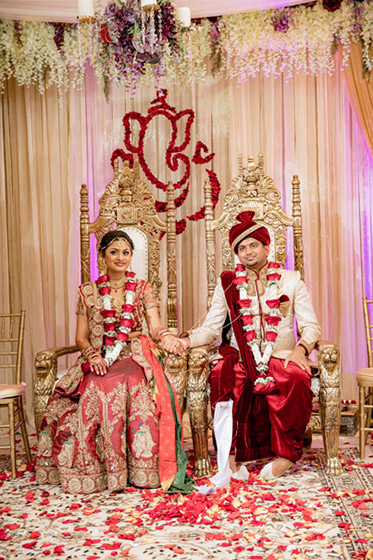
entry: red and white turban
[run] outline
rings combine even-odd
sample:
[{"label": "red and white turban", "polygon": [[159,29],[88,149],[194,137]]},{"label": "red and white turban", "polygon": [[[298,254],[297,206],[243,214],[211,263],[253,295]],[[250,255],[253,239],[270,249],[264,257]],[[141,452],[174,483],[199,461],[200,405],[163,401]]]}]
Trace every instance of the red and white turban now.
[{"label": "red and white turban", "polygon": [[237,217],[238,223],[232,227],[229,233],[229,242],[231,247],[236,254],[239,243],[244,239],[248,237],[256,239],[266,245],[270,245],[270,236],[266,227],[256,223],[253,219],[255,215],[255,211],[243,211]]}]

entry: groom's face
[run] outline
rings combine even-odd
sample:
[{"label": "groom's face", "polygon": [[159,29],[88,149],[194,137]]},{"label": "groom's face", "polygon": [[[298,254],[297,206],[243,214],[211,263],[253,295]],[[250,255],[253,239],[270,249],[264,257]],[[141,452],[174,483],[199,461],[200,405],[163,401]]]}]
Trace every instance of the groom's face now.
[{"label": "groom's face", "polygon": [[251,237],[248,237],[240,242],[238,246],[237,253],[238,258],[243,266],[256,270],[260,270],[266,263],[269,253],[269,246],[262,243],[256,239]]}]

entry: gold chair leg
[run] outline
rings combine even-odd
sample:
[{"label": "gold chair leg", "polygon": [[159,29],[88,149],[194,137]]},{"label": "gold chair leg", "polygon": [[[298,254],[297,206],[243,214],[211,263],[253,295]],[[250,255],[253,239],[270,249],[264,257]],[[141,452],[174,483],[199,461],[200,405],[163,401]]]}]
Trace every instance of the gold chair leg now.
[{"label": "gold chair leg", "polygon": [[359,414],[360,420],[359,437],[360,459],[363,460],[365,459],[365,422],[366,424],[365,415],[365,390],[363,386],[359,386]]},{"label": "gold chair leg", "polygon": [[195,477],[209,476],[211,471],[211,465],[208,452],[208,424],[207,407],[208,403],[207,390],[208,364],[208,353],[205,347],[192,348],[189,354],[187,388],[187,403],[191,426],[192,435],[195,454],[195,464],[194,473]]},{"label": "gold chair leg", "polygon": [[[364,440],[364,449],[366,445],[368,439],[370,424],[371,426],[371,419],[372,409],[370,408],[366,408],[365,413],[365,421]],[[366,404],[368,407],[372,406],[373,402],[373,390],[369,387],[368,393],[366,397]]]},{"label": "gold chair leg", "polygon": [[11,466],[12,478],[16,478],[17,474],[16,463],[16,452],[15,429],[14,406],[15,402],[11,400],[8,405],[9,409],[9,417],[10,439],[10,446],[11,462]]},{"label": "gold chair leg", "polygon": [[318,358],[320,371],[320,388],[319,401],[322,432],[326,457],[326,472],[331,475],[338,476],[342,474],[343,470],[338,456],[339,444],[339,436],[341,420],[341,404],[340,381],[340,356],[338,347],[329,343],[319,344],[319,354]]},{"label": "gold chair leg", "polygon": [[19,407],[21,423],[20,428],[21,426],[21,430],[23,441],[24,447],[26,454],[27,461],[29,464],[32,460],[32,458],[29,445],[28,436],[26,427],[25,416],[23,406],[22,397],[20,397],[19,402]]}]

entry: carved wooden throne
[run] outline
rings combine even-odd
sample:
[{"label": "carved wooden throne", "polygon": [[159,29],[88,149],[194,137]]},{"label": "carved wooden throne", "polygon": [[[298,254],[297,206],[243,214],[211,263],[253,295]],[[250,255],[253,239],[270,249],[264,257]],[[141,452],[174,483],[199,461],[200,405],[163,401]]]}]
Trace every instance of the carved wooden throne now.
[{"label": "carved wooden throne", "polygon": [[[263,155],[259,154],[257,165],[250,156],[245,167],[242,162],[242,156],[239,157],[239,175],[234,178],[225,198],[224,207],[220,216],[214,219],[211,195],[211,186],[207,180],[205,184],[205,222],[208,292],[208,305],[210,305],[217,279],[216,268],[216,252],[221,249],[223,270],[233,270],[235,266],[233,253],[229,244],[229,230],[236,222],[236,217],[241,211],[255,210],[255,221],[266,226],[271,236],[271,252],[268,260],[275,260],[283,267],[286,261],[286,235],[288,226],[293,228],[294,266],[304,279],[300,185],[297,175],[292,178],[292,216],[287,215],[282,208],[281,194],[273,184],[273,180],[264,173]],[[330,342],[320,341],[317,346],[319,375],[313,379],[312,388],[319,406],[322,432],[326,457],[326,470],[332,474],[341,474],[342,470],[338,456],[338,446],[341,410],[340,381],[340,353],[338,347]],[[195,357],[193,362],[200,362],[198,367],[188,371],[188,400],[197,407],[201,425],[200,432],[206,440],[202,447],[205,451],[204,461],[208,463],[207,449],[207,392],[208,355],[211,349],[201,347],[193,350]],[[199,395],[205,395],[196,402],[195,390],[197,382]],[[313,416],[308,427],[312,430]]]},{"label": "carved wooden throne", "polygon": [[[88,209],[88,192],[86,185],[82,185],[80,193],[80,234],[81,256],[81,283],[90,281],[90,234],[94,234],[98,243],[104,234],[113,229],[124,229],[134,241],[135,249],[132,267],[140,278],[147,279],[151,284],[157,296],[159,296],[161,285],[160,274],[160,234],[165,232],[167,244],[167,327],[176,333],[176,278],[175,249],[176,233],[175,228],[174,191],[173,184],[169,183],[167,191],[167,217],[165,222],[158,215],[155,209],[155,200],[149,191],[146,183],[140,180],[138,162],[135,158],[132,170],[126,161],[123,168],[119,169],[117,160],[114,164],[114,179],[106,186],[105,191],[99,201],[99,212],[95,221],[90,224]],[[57,377],[58,358],[79,351],[76,346],[53,348],[39,352],[35,359],[35,424],[38,431]],[[172,381],[176,370],[184,379],[186,376],[186,357],[176,357],[166,354],[165,359],[165,369]],[[101,274],[103,262],[98,256],[98,265]]]}]

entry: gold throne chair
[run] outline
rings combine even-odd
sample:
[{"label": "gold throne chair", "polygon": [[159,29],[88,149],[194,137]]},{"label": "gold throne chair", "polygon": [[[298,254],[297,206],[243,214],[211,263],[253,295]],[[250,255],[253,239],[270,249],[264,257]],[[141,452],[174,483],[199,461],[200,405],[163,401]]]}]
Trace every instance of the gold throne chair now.
[{"label": "gold throne chair", "polygon": [[[221,270],[235,270],[235,257],[229,245],[229,230],[236,222],[236,216],[243,211],[255,211],[255,221],[266,226],[271,236],[271,252],[268,260],[275,260],[284,268],[286,261],[286,236],[288,227],[293,229],[294,267],[304,280],[300,183],[298,177],[294,176],[292,182],[292,216],[287,215],[282,208],[281,194],[269,176],[265,175],[263,155],[259,153],[257,165],[252,157],[248,158],[247,166],[243,165],[242,156],[239,156],[239,175],[234,178],[226,195],[222,213],[218,218],[214,218],[210,182],[205,182],[205,224],[208,294],[208,307],[211,302],[217,279],[217,252],[222,258],[218,263]],[[315,395],[314,400],[319,406],[319,416],[312,416],[307,430],[308,434],[315,428],[321,429],[326,457],[326,469],[328,473],[338,475],[342,473],[338,452],[341,410],[340,371],[340,350],[335,344],[321,340],[317,345],[318,359],[318,374],[312,379],[312,389]],[[208,425],[207,416],[207,391],[208,357],[217,350],[205,347],[191,349],[189,357],[187,394],[190,405],[196,409],[194,413],[199,421],[198,427],[200,439],[199,445],[202,450],[204,465],[208,465],[207,438]]]},{"label": "gold throne chair", "polygon": [[[131,264],[138,277],[149,281],[159,299],[162,284],[160,279],[161,247],[160,237],[165,233],[167,249],[167,326],[171,332],[177,333],[176,300],[176,264],[175,257],[176,229],[173,184],[169,183],[167,190],[167,212],[165,222],[158,215],[155,208],[155,200],[144,181],[140,180],[138,160],[136,158],[132,169],[126,161],[121,169],[116,160],[114,163],[114,178],[106,187],[99,201],[99,212],[95,221],[89,222],[88,191],[86,185],[82,185],[80,192],[80,239],[81,261],[81,283],[90,281],[90,235],[94,235],[98,243],[104,234],[113,229],[124,229],[133,240],[136,250]],[[78,346],[63,346],[40,351],[35,357],[35,378],[34,385],[35,407],[35,422],[37,433],[39,433],[41,422],[58,376],[58,358],[78,352]],[[186,356],[174,356],[166,353],[164,360],[166,374],[174,384],[180,403],[184,398],[182,379],[186,378]],[[98,268],[102,274],[102,261],[98,255]]]}]

